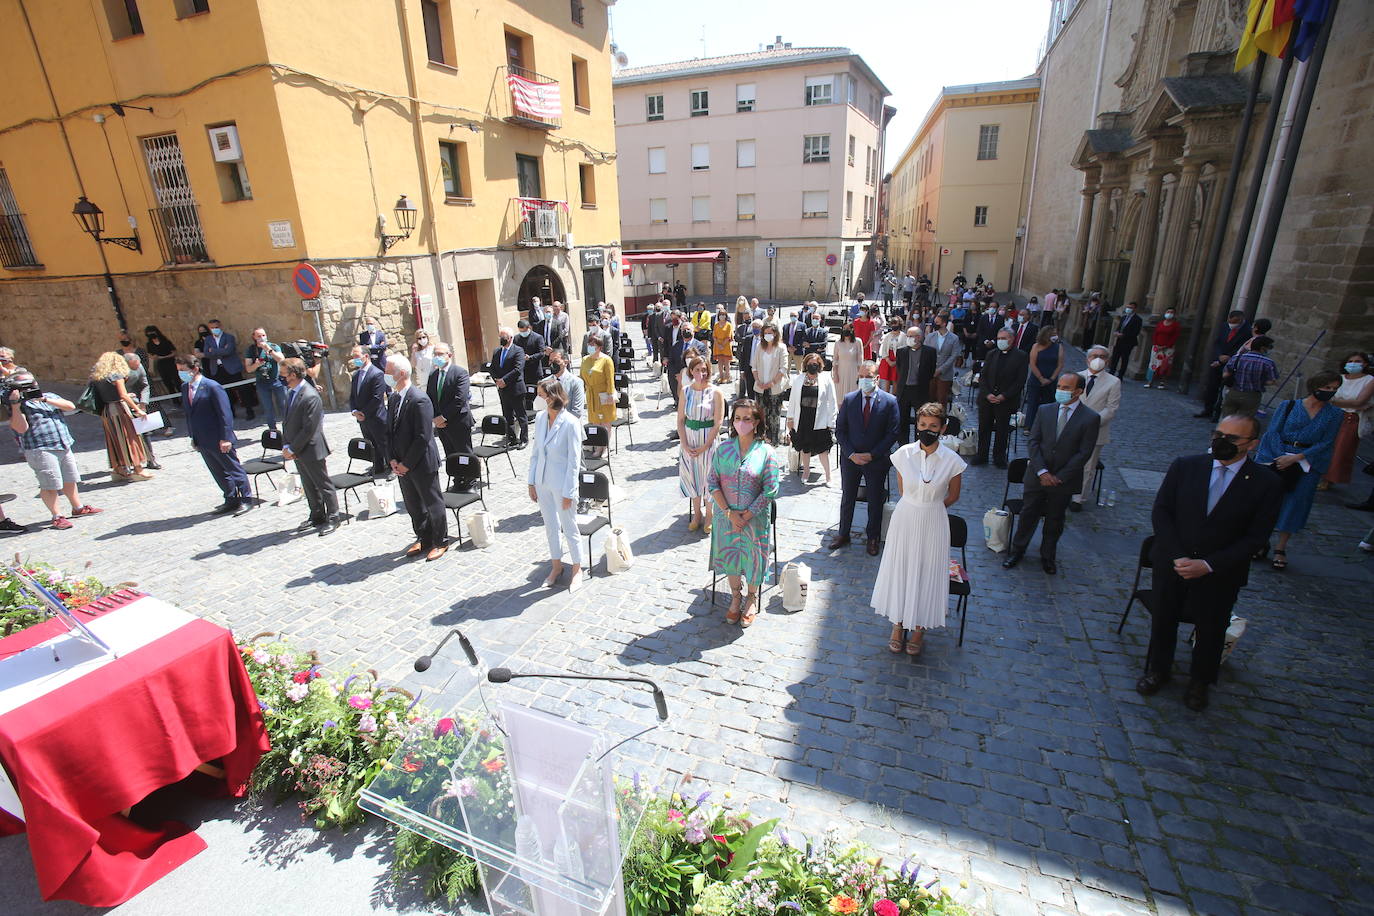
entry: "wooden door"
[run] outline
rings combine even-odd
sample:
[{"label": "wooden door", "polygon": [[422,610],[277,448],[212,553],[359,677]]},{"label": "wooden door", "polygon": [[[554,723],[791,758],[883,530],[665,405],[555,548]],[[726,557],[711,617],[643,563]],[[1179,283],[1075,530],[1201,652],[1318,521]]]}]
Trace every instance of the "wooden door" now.
[{"label": "wooden door", "polygon": [[470,372],[479,371],[482,363],[486,360],[485,341],[481,320],[476,283],[471,281],[457,283],[461,318],[464,337],[466,364]]}]

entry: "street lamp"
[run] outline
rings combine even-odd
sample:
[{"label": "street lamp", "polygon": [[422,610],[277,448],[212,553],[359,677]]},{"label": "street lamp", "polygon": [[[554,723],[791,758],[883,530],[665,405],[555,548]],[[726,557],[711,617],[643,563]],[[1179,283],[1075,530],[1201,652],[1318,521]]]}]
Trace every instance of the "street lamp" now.
[{"label": "street lamp", "polygon": [[[398,235],[390,235],[383,233],[381,237],[384,253],[400,241],[409,238],[415,228],[417,209],[413,203],[409,201],[407,196],[403,194],[396,203],[394,211],[398,227],[402,233]],[[386,216],[378,214],[379,225],[384,229],[386,222]]]},{"label": "street lamp", "polygon": [[[141,253],[141,242],[136,229],[132,237],[101,237],[104,230],[104,213],[97,205],[89,201],[85,196],[81,196],[72,211],[83,231],[90,235],[98,242],[114,244],[132,251]],[[134,222],[130,217],[131,228]]]}]

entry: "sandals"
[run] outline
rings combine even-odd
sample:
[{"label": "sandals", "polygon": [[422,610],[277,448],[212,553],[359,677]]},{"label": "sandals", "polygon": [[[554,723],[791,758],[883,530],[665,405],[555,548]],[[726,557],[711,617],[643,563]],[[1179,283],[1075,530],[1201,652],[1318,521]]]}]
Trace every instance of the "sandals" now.
[{"label": "sandals", "polygon": [[903,652],[903,641],[900,628],[894,628],[894,635],[890,637],[888,644],[889,651],[895,654]]},{"label": "sandals", "polygon": [[747,628],[752,625],[757,615],[757,611],[755,607],[757,599],[757,595],[753,592],[749,592],[746,596],[741,607],[741,613],[740,624],[741,628]]},{"label": "sandals", "polygon": [[1275,549],[1273,559],[1271,563],[1271,567],[1276,570],[1282,570],[1286,569],[1288,565],[1286,557],[1286,550],[1280,549]]},{"label": "sandals", "polygon": [[734,624],[739,622],[741,615],[740,606],[742,598],[742,594],[739,590],[732,593],[732,600],[728,609],[725,619],[728,624]]},{"label": "sandals", "polygon": [[906,644],[906,654],[911,657],[915,657],[921,654],[923,647],[923,630],[919,628],[914,628],[911,632]]}]

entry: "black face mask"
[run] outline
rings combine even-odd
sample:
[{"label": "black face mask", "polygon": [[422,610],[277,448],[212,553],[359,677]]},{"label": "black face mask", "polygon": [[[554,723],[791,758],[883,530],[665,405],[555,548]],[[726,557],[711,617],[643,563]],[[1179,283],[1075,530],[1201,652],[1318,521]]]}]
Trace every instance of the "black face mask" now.
[{"label": "black face mask", "polygon": [[1314,397],[1323,402],[1327,402],[1333,399],[1337,392],[1333,390],[1319,390],[1314,393]]},{"label": "black face mask", "polygon": [[1237,444],[1223,437],[1217,436],[1212,438],[1211,442],[1210,451],[1214,458],[1223,462],[1233,460],[1239,453],[1239,448]]},{"label": "black face mask", "polygon": [[918,439],[921,444],[928,447],[938,443],[941,434],[935,430],[923,429],[917,432]]}]

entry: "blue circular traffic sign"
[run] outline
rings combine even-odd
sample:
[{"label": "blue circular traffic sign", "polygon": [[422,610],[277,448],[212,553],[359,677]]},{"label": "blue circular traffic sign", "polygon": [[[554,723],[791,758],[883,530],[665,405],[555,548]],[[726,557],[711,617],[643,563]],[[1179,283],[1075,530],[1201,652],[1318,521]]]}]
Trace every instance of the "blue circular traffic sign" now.
[{"label": "blue circular traffic sign", "polygon": [[319,296],[321,289],[321,279],[315,268],[308,263],[302,262],[294,269],[291,282],[294,289],[302,299],[311,299]]}]

